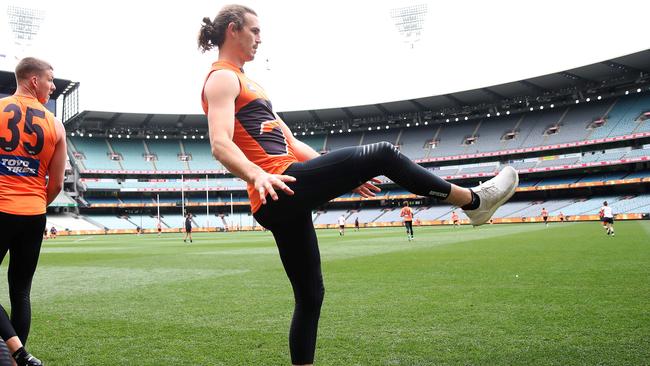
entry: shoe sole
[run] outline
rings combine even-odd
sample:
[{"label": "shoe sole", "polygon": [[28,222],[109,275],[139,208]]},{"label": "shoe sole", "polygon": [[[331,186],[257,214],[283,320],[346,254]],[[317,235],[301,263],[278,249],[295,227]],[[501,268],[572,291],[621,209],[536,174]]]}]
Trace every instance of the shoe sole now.
[{"label": "shoe sole", "polygon": [[518,173],[515,171],[516,175],[515,176],[515,183],[511,189],[505,197],[501,200],[489,211],[489,215],[488,219],[484,222],[479,224],[471,224],[474,226],[479,226],[484,224],[489,221],[492,217],[495,211],[500,207],[513,196],[515,192],[517,187],[518,187],[519,179]]}]

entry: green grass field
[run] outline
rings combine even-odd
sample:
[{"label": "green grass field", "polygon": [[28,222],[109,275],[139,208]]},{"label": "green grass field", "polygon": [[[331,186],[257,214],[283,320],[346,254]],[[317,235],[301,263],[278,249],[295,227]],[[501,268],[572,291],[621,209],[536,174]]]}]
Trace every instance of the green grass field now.
[{"label": "green grass field", "polygon": [[[319,329],[316,363],[320,365],[642,365],[650,364],[650,222],[616,222],[616,238],[607,237],[598,223],[535,224],[486,226],[478,228],[416,227],[416,241],[408,242],[402,228],[351,230],[342,239],[334,229],[319,232],[326,292]],[[292,293],[270,233],[196,233],[192,246],[182,243],[182,234],[113,236],[63,237],[45,242],[32,291],[33,324],[27,349],[50,365],[289,365],[287,334],[293,307]],[[6,282],[2,284],[0,300],[8,309]]]}]

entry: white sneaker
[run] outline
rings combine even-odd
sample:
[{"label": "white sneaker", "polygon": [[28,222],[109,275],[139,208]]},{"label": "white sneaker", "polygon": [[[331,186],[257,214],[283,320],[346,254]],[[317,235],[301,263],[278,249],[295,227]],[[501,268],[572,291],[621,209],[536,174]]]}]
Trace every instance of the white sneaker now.
[{"label": "white sneaker", "polygon": [[518,174],[514,168],[506,165],[498,175],[484,183],[476,187],[470,188],[480,197],[480,204],[478,208],[474,210],[466,210],[464,211],[473,226],[478,226],[483,224],[490,220],[495,211],[509,199],[514,194],[519,181]]}]

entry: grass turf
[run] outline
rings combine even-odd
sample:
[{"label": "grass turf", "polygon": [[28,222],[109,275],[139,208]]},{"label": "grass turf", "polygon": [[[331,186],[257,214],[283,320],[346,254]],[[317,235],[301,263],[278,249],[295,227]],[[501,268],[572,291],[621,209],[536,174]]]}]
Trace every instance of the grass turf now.
[{"label": "grass turf", "polygon": [[[650,353],[650,221],[616,222],[617,237],[607,237],[598,223],[554,223],[546,229],[542,224],[498,225],[477,228],[415,227],[416,241],[408,242],[402,228],[350,230],[341,238],[336,230],[319,231],[326,294],[319,329],[316,362],[322,365],[523,365],[648,364]],[[289,365],[287,334],[293,307],[292,293],[270,233],[195,233],[193,245],[182,243],[182,234],[66,237],[45,241],[32,291],[33,319],[28,350],[51,365]],[[0,292],[0,302],[8,309],[6,282]]]}]

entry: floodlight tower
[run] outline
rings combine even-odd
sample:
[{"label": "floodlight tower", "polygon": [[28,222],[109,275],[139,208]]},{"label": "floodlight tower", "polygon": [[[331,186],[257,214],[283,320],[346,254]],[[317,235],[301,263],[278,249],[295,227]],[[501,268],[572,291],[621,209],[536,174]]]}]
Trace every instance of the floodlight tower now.
[{"label": "floodlight tower", "polygon": [[423,30],[424,22],[426,16],[428,12],[428,8],[427,4],[418,4],[409,6],[391,9],[390,14],[399,33],[405,38],[405,42],[410,44],[414,49],[415,43],[419,41]]},{"label": "floodlight tower", "polygon": [[38,35],[41,25],[45,18],[45,11],[40,9],[26,7],[13,5],[7,5],[7,17],[9,25],[14,37],[14,44],[17,50],[14,55],[15,60],[19,60],[24,57]]}]

